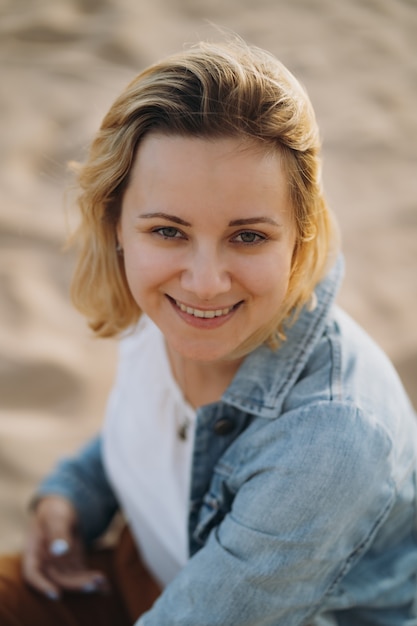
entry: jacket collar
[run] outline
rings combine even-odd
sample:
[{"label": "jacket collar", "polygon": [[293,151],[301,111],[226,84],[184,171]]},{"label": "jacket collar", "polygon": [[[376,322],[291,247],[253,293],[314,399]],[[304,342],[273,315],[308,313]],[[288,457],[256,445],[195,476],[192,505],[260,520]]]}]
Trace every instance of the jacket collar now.
[{"label": "jacket collar", "polygon": [[265,418],[274,418],[280,413],[284,400],[305,366],[319,338],[322,334],[343,277],[344,269],[343,259],[340,255],[334,266],[316,289],[317,304],[313,310],[304,307],[295,323],[286,329],[286,339],[276,352],[263,345],[258,348],[247,357],[239,369],[233,381],[224,394],[222,400],[226,403],[246,412]]}]

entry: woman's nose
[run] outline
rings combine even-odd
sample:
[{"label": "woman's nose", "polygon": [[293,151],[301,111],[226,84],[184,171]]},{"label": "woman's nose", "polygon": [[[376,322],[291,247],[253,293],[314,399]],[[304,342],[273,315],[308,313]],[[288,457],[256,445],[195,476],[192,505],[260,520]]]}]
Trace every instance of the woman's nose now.
[{"label": "woman's nose", "polygon": [[203,251],[198,251],[191,255],[186,268],[183,270],[181,278],[181,285],[183,289],[191,293],[200,300],[213,300],[216,296],[229,292],[231,285],[231,276],[221,259],[219,254],[215,252]]}]

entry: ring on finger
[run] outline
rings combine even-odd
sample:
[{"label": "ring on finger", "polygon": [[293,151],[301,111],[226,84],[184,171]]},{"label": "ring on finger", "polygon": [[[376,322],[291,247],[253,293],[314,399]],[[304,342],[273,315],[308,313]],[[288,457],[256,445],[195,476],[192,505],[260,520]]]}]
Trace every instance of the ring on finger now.
[{"label": "ring on finger", "polygon": [[62,556],[68,553],[70,547],[68,541],[61,538],[57,538],[51,542],[49,546],[49,550],[50,554],[57,557]]}]

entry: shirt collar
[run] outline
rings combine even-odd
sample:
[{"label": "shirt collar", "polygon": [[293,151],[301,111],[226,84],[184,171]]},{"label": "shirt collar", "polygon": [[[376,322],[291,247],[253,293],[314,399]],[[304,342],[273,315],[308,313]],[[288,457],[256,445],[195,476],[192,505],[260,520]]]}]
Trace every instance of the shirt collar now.
[{"label": "shirt collar", "polygon": [[233,381],[224,394],[222,400],[226,403],[246,412],[267,418],[272,418],[277,416],[288,393],[297,380],[326,324],[330,310],[332,306],[343,278],[344,268],[343,257],[339,256],[335,264],[316,289],[317,304],[313,310],[309,310],[307,306],[303,308],[295,323],[286,329],[286,339],[280,346],[278,350],[274,351],[264,345],[259,347],[247,357],[239,369]]}]

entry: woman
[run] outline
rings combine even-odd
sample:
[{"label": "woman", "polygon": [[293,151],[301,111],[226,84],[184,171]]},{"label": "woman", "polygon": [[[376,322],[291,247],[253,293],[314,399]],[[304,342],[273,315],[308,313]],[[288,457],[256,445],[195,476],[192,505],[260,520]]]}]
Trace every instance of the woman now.
[{"label": "woman", "polygon": [[[22,564],[24,584],[17,573],[21,562],[15,557],[0,563],[1,624],[95,624],[180,625],[417,625],[416,459],[417,441],[413,409],[390,363],[368,336],[334,304],[342,273],[336,229],[321,187],[318,129],[308,97],[293,76],[273,56],[239,42],[223,45],[202,44],[145,70],[126,88],[107,114],[79,176],[82,220],[78,233],[80,252],[72,298],[100,337],[121,334],[119,369],[101,434],[73,459],[64,460],[39,488]],[[123,511],[128,527],[114,553],[84,552],[108,527],[117,510]]]}]

